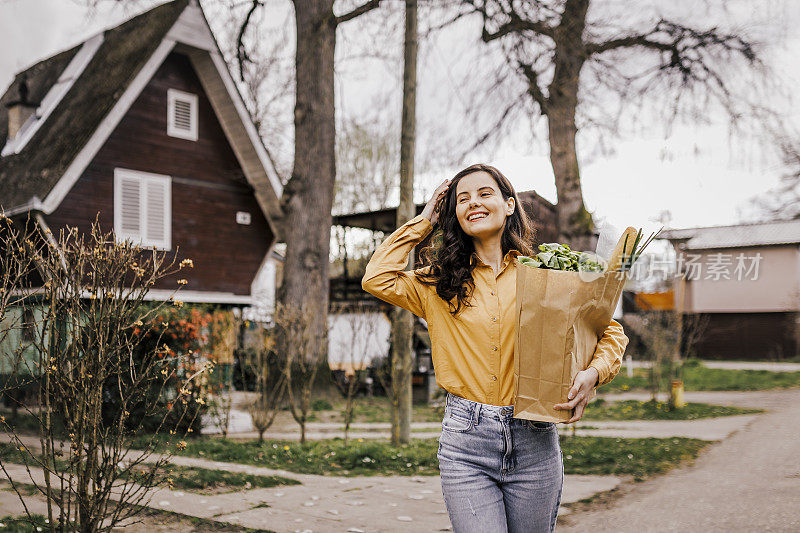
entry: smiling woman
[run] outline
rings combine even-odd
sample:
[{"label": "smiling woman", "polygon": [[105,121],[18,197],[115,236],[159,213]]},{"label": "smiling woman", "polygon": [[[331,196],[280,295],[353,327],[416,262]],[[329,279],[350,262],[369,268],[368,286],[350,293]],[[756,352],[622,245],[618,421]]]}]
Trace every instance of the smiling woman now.
[{"label": "smiling woman", "polygon": [[[448,392],[438,452],[443,494],[455,533],[495,531],[526,532],[553,531],[563,484],[562,456],[555,423],[523,420],[513,417],[515,325],[517,254],[532,254],[533,230],[510,182],[495,167],[473,164],[439,186],[420,214],[399,228],[378,247],[368,263],[361,287],[375,296],[414,313],[427,320],[437,384]],[[619,324],[611,324],[599,342],[592,365],[574,378],[578,393],[572,402],[585,404],[593,386],[618,371],[621,354],[612,347],[617,346]],[[425,266],[406,272],[408,254],[439,225],[436,233],[421,254]]]}]

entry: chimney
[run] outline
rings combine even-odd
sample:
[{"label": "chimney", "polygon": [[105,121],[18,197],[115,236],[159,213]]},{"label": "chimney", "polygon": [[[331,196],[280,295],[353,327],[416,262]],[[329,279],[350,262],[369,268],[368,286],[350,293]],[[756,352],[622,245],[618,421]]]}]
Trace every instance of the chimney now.
[{"label": "chimney", "polygon": [[8,111],[8,139],[13,140],[23,125],[36,111],[38,104],[29,101],[28,96],[27,77],[23,73],[18,84],[18,98],[6,104]]}]

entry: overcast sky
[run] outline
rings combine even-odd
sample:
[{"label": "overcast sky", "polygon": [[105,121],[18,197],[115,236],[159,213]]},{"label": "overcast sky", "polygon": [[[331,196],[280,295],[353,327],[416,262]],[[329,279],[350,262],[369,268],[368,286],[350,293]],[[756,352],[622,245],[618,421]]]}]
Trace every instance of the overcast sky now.
[{"label": "overcast sky", "polygon": [[[662,128],[642,129],[636,136],[613,142],[614,153],[589,157],[581,153],[583,190],[587,207],[599,219],[606,219],[617,226],[656,226],[651,219],[666,209],[672,213],[672,227],[733,224],[739,222],[737,207],[744,207],[749,198],[775,185],[782,170],[776,159],[754,140],[729,139],[723,116],[710,124],[676,128],[666,137]],[[97,31],[116,25],[135,14],[106,1],[92,16],[81,0],[0,0],[0,88],[7,87],[15,73],[39,60],[78,43]],[[555,185],[545,146],[508,144],[490,161],[508,176],[518,191],[534,189],[550,201],[556,201]],[[800,67],[796,59],[800,44],[796,32],[781,30],[779,43],[768,50],[769,58],[778,67],[785,81],[796,86],[800,78]],[[337,90],[349,96],[364,91],[364,75],[347,77],[347,69],[342,68],[343,79],[337,82]],[[458,168],[418,176],[418,189],[429,191]],[[790,0],[786,2],[769,2],[771,6],[779,5],[781,23],[792,26],[800,6]],[[788,106],[784,112],[797,124],[799,116]],[[683,0],[672,4],[690,9],[696,2]],[[423,76],[420,82],[424,98],[425,81]],[[285,9],[273,8],[278,13],[285,13]],[[430,117],[431,109],[422,111]]]}]

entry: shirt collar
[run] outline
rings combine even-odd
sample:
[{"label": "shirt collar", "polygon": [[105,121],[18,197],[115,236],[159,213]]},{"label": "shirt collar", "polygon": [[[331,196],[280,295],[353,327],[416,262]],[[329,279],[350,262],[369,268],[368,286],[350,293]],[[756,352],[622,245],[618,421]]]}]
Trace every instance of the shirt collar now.
[{"label": "shirt collar", "polygon": [[[521,255],[521,252],[515,249],[510,249],[506,254],[503,259],[501,266],[501,268],[513,260],[516,256]],[[474,254],[479,265],[489,266],[480,259],[477,254]]]}]

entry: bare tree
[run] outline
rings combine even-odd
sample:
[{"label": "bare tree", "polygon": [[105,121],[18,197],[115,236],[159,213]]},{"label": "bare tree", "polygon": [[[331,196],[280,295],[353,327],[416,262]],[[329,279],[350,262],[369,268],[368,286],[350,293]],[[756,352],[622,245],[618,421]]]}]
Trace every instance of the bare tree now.
[{"label": "bare tree", "polygon": [[[691,114],[695,121],[707,115],[712,103],[718,103],[734,119],[742,119],[749,102],[734,89],[741,72],[732,67],[742,65],[761,67],[754,42],[732,31],[724,31],[712,22],[691,25],[664,17],[638,21],[630,14],[644,12],[645,6],[626,5],[626,11],[612,18],[609,6],[597,0],[552,0],[532,2],[512,2],[505,0],[463,0],[458,17],[477,15],[481,22],[481,40],[494,46],[502,61],[491,75],[485,103],[495,102],[502,96],[503,107],[491,106],[498,111],[470,149],[505,131],[503,127],[524,115],[534,121],[540,116],[546,120],[551,162],[555,176],[558,201],[559,238],[579,248],[591,249],[590,234],[595,228],[591,216],[586,210],[582,195],[576,138],[580,126],[603,126],[606,131],[615,130],[621,109],[632,107],[644,97],[663,98],[667,122],[682,114]],[[587,112],[587,102],[596,102],[595,109],[617,107],[617,115],[606,112],[595,118]],[[475,104],[476,113],[484,113],[483,105]]]},{"label": "bare tree", "polygon": [[[780,136],[775,139],[775,144],[778,148],[781,161],[787,170],[781,176],[777,186],[751,199],[749,207],[753,212],[755,219],[764,221],[775,220],[794,220],[800,218],[800,141],[786,136]],[[743,214],[740,209],[740,216]]]},{"label": "bare tree", "polygon": [[340,214],[381,209],[389,207],[392,194],[397,187],[398,179],[397,163],[399,159],[396,128],[385,124],[377,117],[366,120],[347,119],[337,130],[337,177],[336,177],[333,213]]},{"label": "bare tree", "polygon": [[696,350],[696,347],[708,328],[710,320],[709,315],[701,313],[685,313],[682,322],[682,347],[684,358],[694,357],[698,358],[699,355]]},{"label": "bare tree", "polygon": [[342,304],[335,307],[333,311],[333,325],[338,328],[337,338],[341,338],[336,349],[341,356],[339,360],[341,373],[336,383],[345,398],[345,406],[342,412],[344,421],[345,447],[348,443],[349,431],[355,413],[355,400],[358,393],[364,384],[369,372],[368,365],[369,348],[375,341],[377,336],[378,324],[374,315],[368,313],[368,308],[362,304],[352,305]]},{"label": "bare tree", "polygon": [[[396,227],[400,227],[416,215],[416,207],[414,201],[414,162],[416,142],[416,99],[418,42],[417,19],[417,0],[406,0],[405,7],[403,94],[400,151],[400,202],[396,217]],[[392,401],[392,417],[391,436],[392,444],[409,443],[411,436],[412,401],[412,381],[414,361],[413,350],[413,316],[409,311],[395,306],[392,315],[392,334],[393,344],[392,393],[397,396]],[[414,270],[414,253],[409,254],[406,270]]]},{"label": "bare tree", "polygon": [[[698,314],[688,314],[684,315],[676,310],[665,310],[663,311],[646,311],[633,315],[626,315],[626,324],[641,339],[646,351],[645,356],[651,363],[648,374],[648,378],[652,401],[657,401],[657,394],[663,390],[665,385],[674,380],[683,378],[683,364],[688,356],[694,353],[694,347],[703,333],[708,323],[708,317]],[[670,407],[674,407],[674,400],[670,390]]]},{"label": "bare tree", "polygon": [[[338,27],[378,7],[382,0],[368,0],[339,15],[334,14],[334,0],[294,0],[296,43],[295,67],[294,160],[291,178],[286,184],[281,201],[283,213],[282,230],[287,247],[283,279],[275,301],[304,308],[306,303],[313,303],[318,311],[312,327],[316,338],[314,344],[325,349],[322,339],[327,333],[327,314],[329,298],[329,257],[331,218],[336,174],[335,137],[334,73],[336,34]],[[245,39],[250,20],[249,15],[243,22],[237,46],[239,50],[246,50]],[[252,0],[252,12],[263,6],[262,0]],[[246,61],[246,55],[242,52],[240,59]]]}]

